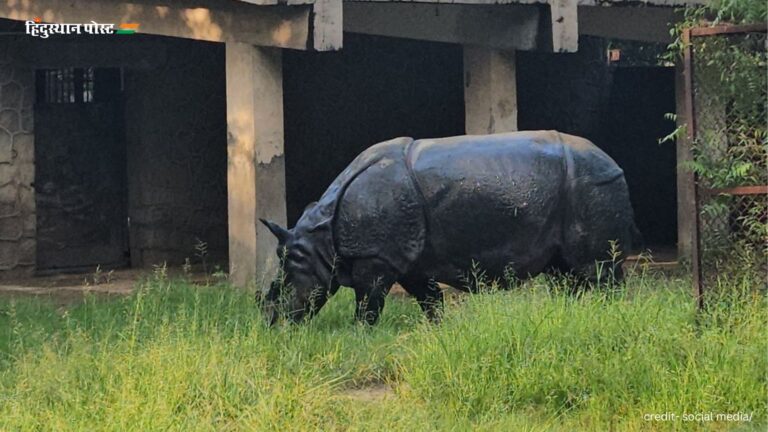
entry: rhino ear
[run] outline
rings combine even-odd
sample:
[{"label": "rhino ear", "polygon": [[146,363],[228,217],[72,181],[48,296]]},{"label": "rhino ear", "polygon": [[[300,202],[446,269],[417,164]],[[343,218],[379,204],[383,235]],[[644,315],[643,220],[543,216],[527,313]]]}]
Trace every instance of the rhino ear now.
[{"label": "rhino ear", "polygon": [[261,218],[259,220],[277,237],[279,244],[285,244],[289,237],[290,237],[290,233],[287,229],[283,228],[275,223]]},{"label": "rhino ear", "polygon": [[332,220],[330,217],[319,222],[307,230],[308,232],[312,232],[324,230],[329,230],[331,226],[331,222]]}]

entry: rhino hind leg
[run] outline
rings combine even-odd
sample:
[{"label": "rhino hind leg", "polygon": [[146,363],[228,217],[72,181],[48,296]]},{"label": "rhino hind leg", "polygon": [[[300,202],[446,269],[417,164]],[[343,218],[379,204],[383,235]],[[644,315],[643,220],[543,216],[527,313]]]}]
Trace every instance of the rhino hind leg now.
[{"label": "rhino hind leg", "polygon": [[623,282],[624,276],[622,261],[600,260],[595,260],[594,262],[575,267],[571,273],[577,277],[575,291],[577,293],[591,286],[601,286],[619,284]]},{"label": "rhino hind leg", "polygon": [[[627,185],[622,175],[604,183],[590,182],[588,177],[576,182],[572,190],[568,224],[563,235],[565,243],[562,248],[562,255],[571,272],[584,281],[600,285],[621,282],[623,278],[622,264],[632,243],[633,213],[629,198]],[[578,201],[572,197],[580,197]]]},{"label": "rhino hind leg", "polygon": [[619,227],[611,233],[603,232],[597,239],[587,240],[572,243],[570,248],[563,255],[568,273],[574,275],[577,279],[576,291],[580,291],[590,285],[601,286],[605,284],[611,285],[622,282],[624,277],[623,267],[625,247],[622,241],[626,238]]},{"label": "rhino hind leg", "polygon": [[406,277],[399,281],[401,285],[407,292],[415,297],[422,310],[430,321],[434,323],[439,323],[442,314],[443,302],[443,294],[434,278],[422,277]]},{"label": "rhino hind leg", "polygon": [[626,236],[620,224],[616,224],[611,227],[600,226],[593,228],[587,236],[574,236],[580,239],[571,241],[569,247],[564,250],[562,256],[564,263],[563,269],[567,269],[568,273],[575,276],[577,285],[574,289],[579,292],[591,285],[595,286],[610,285],[622,282],[624,277],[623,266]]},{"label": "rhino hind leg", "polygon": [[390,265],[381,260],[374,258],[355,260],[352,266],[352,285],[356,295],[356,302],[355,317],[357,321],[372,325],[377,322],[383,309],[386,297],[392,285],[397,279],[397,273]]}]

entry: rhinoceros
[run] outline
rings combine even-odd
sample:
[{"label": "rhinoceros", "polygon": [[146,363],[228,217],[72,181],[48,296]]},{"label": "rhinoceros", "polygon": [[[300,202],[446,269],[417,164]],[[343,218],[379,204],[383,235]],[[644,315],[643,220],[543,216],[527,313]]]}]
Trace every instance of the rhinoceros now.
[{"label": "rhinoceros", "polygon": [[472,267],[481,268],[488,278],[499,278],[512,273],[521,279],[552,270],[573,273],[591,281],[608,271],[619,280],[622,276],[621,260],[611,259],[610,253],[623,252],[631,243],[636,230],[627,187],[622,169],[606,154],[587,139],[551,131],[530,131],[477,136],[462,136],[434,139],[397,138],[368,147],[334,180],[319,200],[307,207],[293,229],[286,229],[269,221],[261,220],[277,238],[282,271],[260,299],[268,320],[274,324],[281,303],[290,319],[297,322],[314,315],[341,286],[353,287],[356,295],[356,318],[370,324],[376,323],[391,285],[397,282],[414,297],[428,317],[436,319],[443,301],[439,283],[466,290],[472,287],[462,282]]}]

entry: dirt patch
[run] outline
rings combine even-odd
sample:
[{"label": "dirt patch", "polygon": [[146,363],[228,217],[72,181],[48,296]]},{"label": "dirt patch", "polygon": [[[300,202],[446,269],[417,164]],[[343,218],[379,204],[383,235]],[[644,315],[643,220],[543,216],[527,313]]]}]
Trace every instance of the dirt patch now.
[{"label": "dirt patch", "polygon": [[48,298],[58,305],[68,305],[80,302],[86,293],[93,293],[101,297],[105,297],[129,294],[141,276],[141,272],[134,270],[120,270],[97,276],[90,274],[63,274],[2,281],[0,285],[0,297],[13,298],[33,297]]},{"label": "dirt patch", "polygon": [[394,391],[390,385],[383,383],[374,383],[363,387],[347,389],[341,391],[341,396],[347,398],[363,402],[378,402],[391,397],[395,395]]},{"label": "dirt patch", "polygon": [[[112,271],[71,274],[61,274],[0,281],[0,297],[12,298],[29,297],[41,297],[48,298],[58,305],[70,305],[81,301],[86,293],[94,294],[100,297],[124,296],[130,294],[141,281],[153,274],[151,269],[121,269]],[[196,284],[206,284],[206,275],[194,273],[184,277]],[[169,276],[173,277],[182,274],[181,269],[168,269]]]}]

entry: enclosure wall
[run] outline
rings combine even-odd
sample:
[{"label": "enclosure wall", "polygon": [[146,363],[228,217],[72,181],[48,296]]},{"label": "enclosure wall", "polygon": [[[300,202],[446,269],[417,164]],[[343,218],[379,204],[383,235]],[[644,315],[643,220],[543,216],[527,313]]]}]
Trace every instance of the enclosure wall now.
[{"label": "enclosure wall", "polygon": [[34,159],[33,126],[33,108],[34,88],[32,68],[21,60],[22,54],[15,43],[18,37],[5,35],[0,37],[0,278],[29,274],[34,270],[36,241],[35,234]]},{"label": "enclosure wall", "polygon": [[223,261],[227,259],[226,110],[223,45],[178,39],[154,37],[148,39],[149,47],[163,50],[158,63],[150,68],[127,69],[125,76],[126,121],[131,260],[133,266],[146,266],[166,261],[170,264],[183,263],[186,257],[193,261],[201,261],[199,248],[206,244],[208,261]]}]

